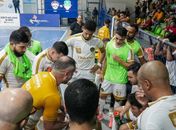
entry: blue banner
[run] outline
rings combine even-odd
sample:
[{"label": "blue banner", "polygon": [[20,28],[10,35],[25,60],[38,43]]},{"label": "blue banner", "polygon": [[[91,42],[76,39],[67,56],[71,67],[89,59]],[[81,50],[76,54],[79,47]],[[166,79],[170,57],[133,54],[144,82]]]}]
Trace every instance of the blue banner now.
[{"label": "blue banner", "polygon": [[58,14],[20,14],[20,26],[24,26],[37,27],[59,27],[60,25],[60,15]]},{"label": "blue banner", "polygon": [[78,0],[45,0],[45,14],[60,14],[60,17],[63,18],[76,18],[78,14]]}]

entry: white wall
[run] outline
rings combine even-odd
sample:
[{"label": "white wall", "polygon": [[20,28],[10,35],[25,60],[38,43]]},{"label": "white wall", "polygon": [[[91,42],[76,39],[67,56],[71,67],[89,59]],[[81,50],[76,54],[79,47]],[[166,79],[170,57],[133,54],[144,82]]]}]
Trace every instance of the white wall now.
[{"label": "white wall", "polygon": [[134,12],[135,7],[134,9],[135,5],[135,0],[106,0],[106,4],[107,10],[110,8],[114,7],[115,8],[117,9],[115,10],[122,9],[123,9],[127,7],[128,9],[129,7],[130,12]]},{"label": "white wall", "polygon": [[37,0],[23,0],[23,12],[26,13],[37,13],[37,4],[38,6]]},{"label": "white wall", "polygon": [[[134,12],[135,6],[135,0],[105,0],[107,9],[108,11],[108,9],[113,7],[117,9],[116,10],[120,9],[122,10],[123,8],[123,11],[126,7],[129,8],[130,12]],[[78,10],[86,10],[87,5],[86,4],[86,0],[78,0]],[[96,2],[100,0],[98,0],[89,0],[87,1]],[[93,8],[96,6],[94,5],[93,4],[91,8]]]}]

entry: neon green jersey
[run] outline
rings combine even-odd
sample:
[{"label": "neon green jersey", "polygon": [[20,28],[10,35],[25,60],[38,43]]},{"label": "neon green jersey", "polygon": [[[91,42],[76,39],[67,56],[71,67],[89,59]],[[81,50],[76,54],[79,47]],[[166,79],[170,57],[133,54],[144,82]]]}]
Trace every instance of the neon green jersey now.
[{"label": "neon green jersey", "polygon": [[40,42],[36,40],[32,40],[31,42],[31,46],[27,49],[30,51],[35,55],[39,54],[42,50],[42,47]]},{"label": "neon green jersey", "polygon": [[105,74],[105,77],[104,78],[109,81],[113,83],[123,84],[127,83],[128,79],[127,78],[127,69],[122,65],[113,59],[113,55],[117,55],[120,59],[126,62],[129,62],[134,60],[133,52],[132,51],[126,43],[124,43],[124,45],[119,48],[118,49],[115,45],[115,41],[113,40],[109,41],[106,47],[106,52],[107,66]]},{"label": "neon green jersey", "polygon": [[140,44],[137,40],[135,40],[132,42],[127,42],[127,40],[124,42],[128,43],[126,44],[129,45],[129,46],[133,51],[135,55],[139,58],[143,57],[144,55],[143,49],[142,48]]}]

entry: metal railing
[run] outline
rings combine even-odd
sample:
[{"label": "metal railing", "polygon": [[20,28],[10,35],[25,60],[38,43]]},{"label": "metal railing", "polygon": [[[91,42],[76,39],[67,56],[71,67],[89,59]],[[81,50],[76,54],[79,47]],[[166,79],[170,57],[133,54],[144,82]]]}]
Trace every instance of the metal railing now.
[{"label": "metal railing", "polygon": [[[158,43],[159,42],[163,42],[163,39],[162,38],[158,38],[158,37],[153,35],[149,32],[145,31],[141,29],[139,29],[138,34],[138,38],[139,38],[150,43],[151,45],[154,44]],[[116,20],[114,16],[112,19],[111,30],[111,37],[115,36],[114,35],[115,25]],[[164,44],[171,46],[175,48],[176,48],[176,45],[168,41],[164,41]],[[129,23],[123,22],[122,25],[124,27],[129,25]]]}]

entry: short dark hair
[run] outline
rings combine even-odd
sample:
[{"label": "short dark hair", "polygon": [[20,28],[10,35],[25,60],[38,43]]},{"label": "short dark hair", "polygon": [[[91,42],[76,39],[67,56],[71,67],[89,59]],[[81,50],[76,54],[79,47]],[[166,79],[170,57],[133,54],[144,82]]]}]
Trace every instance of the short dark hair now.
[{"label": "short dark hair", "polygon": [[125,37],[127,34],[127,30],[123,27],[119,27],[118,29],[117,27],[116,33],[122,37]]},{"label": "short dark hair", "polygon": [[131,23],[130,26],[131,27],[135,28],[136,32],[138,32],[138,25],[134,23]]},{"label": "short dark hair", "polygon": [[21,43],[19,42],[25,43],[23,44],[28,44],[29,42],[29,38],[25,32],[21,30],[16,30],[12,32],[9,39],[10,43],[19,44]]},{"label": "short dark hair", "polygon": [[135,96],[135,93],[132,93],[128,95],[128,99],[127,99],[131,105],[135,106],[140,109],[141,108],[143,107],[137,100]]},{"label": "short dark hair", "polygon": [[66,69],[70,67],[73,67],[75,70],[76,66],[76,63],[74,59],[68,56],[63,56],[61,57],[54,63],[53,68],[55,70],[61,70]]},{"label": "short dark hair", "polygon": [[64,96],[66,109],[68,114],[69,114],[71,121],[74,122],[81,124],[87,122],[89,122],[90,123],[93,119],[95,117],[98,105],[99,97],[99,93],[96,85],[92,82],[86,79],[79,79],[75,81],[68,85],[68,87],[66,88]]},{"label": "short dark hair", "polygon": [[22,31],[23,31],[30,37],[32,37],[32,35],[30,30],[27,26],[23,26],[18,29]]},{"label": "short dark hair", "polygon": [[58,41],[54,43],[52,48],[54,48],[58,54],[61,53],[65,54],[63,55],[68,55],[68,48],[65,42],[61,41]]},{"label": "short dark hair", "polygon": [[128,71],[132,71],[133,73],[137,74],[137,73],[141,66],[139,63],[135,62],[135,63],[131,65],[128,69]]},{"label": "short dark hair", "polygon": [[92,32],[95,32],[96,28],[96,22],[92,20],[89,20],[85,22],[84,27],[86,29]]},{"label": "short dark hair", "polygon": [[109,19],[106,19],[104,23],[109,25],[111,22]]}]

